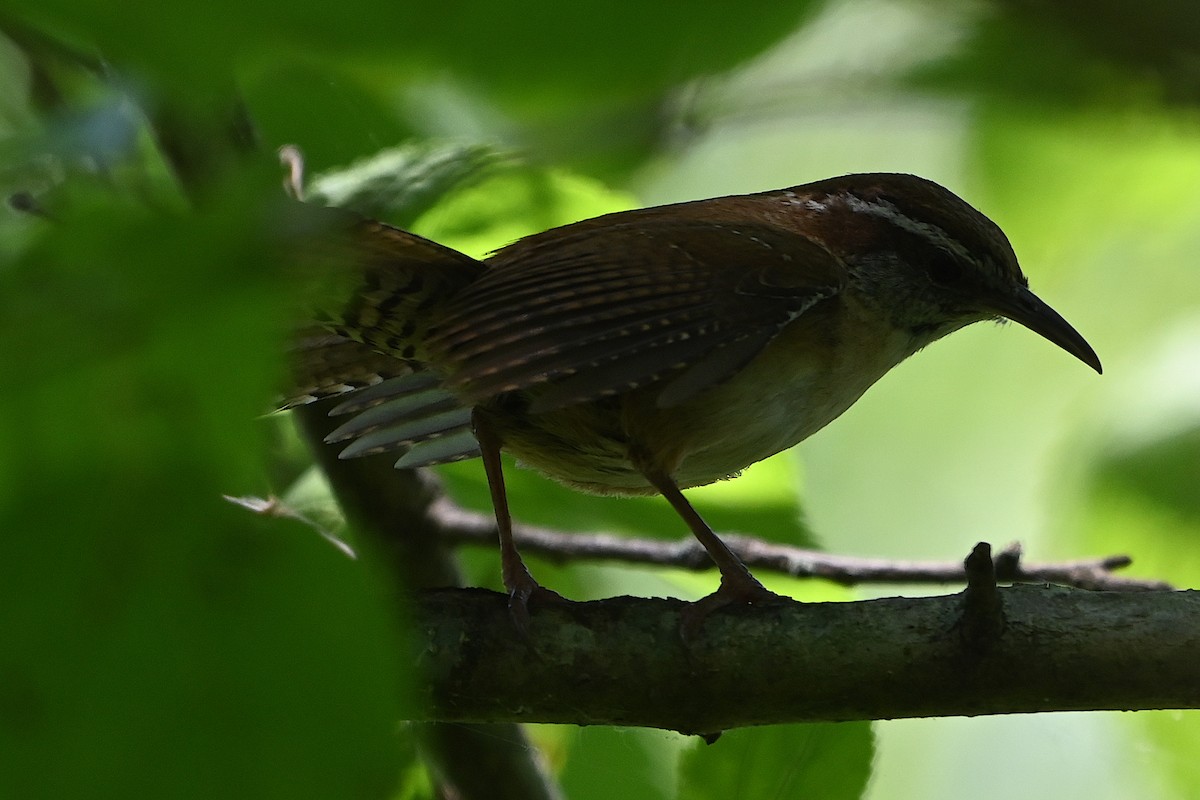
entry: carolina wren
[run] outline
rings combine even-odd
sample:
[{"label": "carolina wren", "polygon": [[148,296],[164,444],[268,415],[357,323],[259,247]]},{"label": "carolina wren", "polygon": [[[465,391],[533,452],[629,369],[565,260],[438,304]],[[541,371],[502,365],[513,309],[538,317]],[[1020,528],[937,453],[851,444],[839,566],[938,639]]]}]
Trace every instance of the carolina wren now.
[{"label": "carolina wren", "polygon": [[381,223],[357,221],[352,232],[361,281],[346,304],[298,347],[305,399],[354,390],[332,413],[352,415],[328,440],[350,442],[342,457],[395,451],[402,469],[482,456],[498,523],[504,582],[519,621],[530,597],[545,590],[531,577],[513,543],[500,458],[501,449],[556,480],[586,492],[626,495],[662,493],[721,569],[721,587],[700,604],[702,608],[773,598],[695,512],[679,490],[736,476],[745,467],[798,443],[840,415],[888,370],[929,343],[973,322],[1004,317],[1019,323],[1101,372],[1100,360],[1081,335],[1029,290],[1010,244],[998,226],[948,190],[922,178],[900,174],[858,174],[778,190],[610,214],[525,237],[482,261]]}]

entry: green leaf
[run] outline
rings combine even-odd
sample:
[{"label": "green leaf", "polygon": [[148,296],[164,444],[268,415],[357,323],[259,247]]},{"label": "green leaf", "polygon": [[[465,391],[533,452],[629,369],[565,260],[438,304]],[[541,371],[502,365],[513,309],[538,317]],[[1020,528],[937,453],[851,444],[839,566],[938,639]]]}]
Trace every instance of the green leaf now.
[{"label": "green leaf", "polygon": [[1097,466],[1096,477],[1101,491],[1126,493],[1184,519],[1200,519],[1200,497],[1196,492],[1196,465],[1200,463],[1200,426],[1130,448],[1123,452],[1112,454]]},{"label": "green leaf", "polygon": [[675,0],[665,3],[565,4],[542,0],[507,3],[473,0],[452,5],[430,2],[371,2],[356,0],[335,4],[313,0],[265,0],[250,3],[224,0],[201,4],[141,3],[116,15],[109,4],[95,0],[12,0],[10,13],[18,13],[42,27],[98,47],[111,62],[139,71],[141,78],[202,94],[232,85],[239,66],[270,60],[332,56],[363,61],[383,61],[410,74],[452,72],[471,84],[519,103],[560,104],[585,107],[616,97],[645,97],[680,81],[728,68],[788,34],[814,4],[805,0],[768,4],[748,14],[739,4],[696,4]]},{"label": "green leaf", "polygon": [[618,794],[624,800],[666,800],[673,795],[670,790],[673,779],[669,769],[673,747],[669,735],[658,731],[604,727],[584,727],[572,733],[565,767],[558,776],[564,793],[572,800],[608,800]]},{"label": "green leaf", "polygon": [[690,800],[730,800],[734,798],[771,798],[775,800],[856,800],[864,794],[870,775],[874,753],[874,740],[870,723],[844,723],[791,725],[744,729],[725,733],[713,744],[696,743],[683,753],[680,763],[680,797]]},{"label": "green leaf", "polygon": [[0,370],[10,378],[0,400],[0,448],[14,460],[0,469],[0,769],[0,786],[19,797],[229,797],[268,798],[388,797],[397,776],[395,725],[403,695],[395,612],[367,569],[297,522],[256,517],[222,499],[223,494],[263,493],[263,421],[277,378],[290,291],[269,244],[262,199],[242,186],[228,185],[219,204],[198,215],[148,212],[105,195],[75,194],[67,212],[23,261],[0,271],[0,285],[10,308],[0,321]]},{"label": "green leaf", "polygon": [[635,206],[634,197],[612,189],[599,182],[567,171],[528,165],[513,160],[508,162],[505,169],[492,169],[485,178],[443,198],[414,224],[414,230],[422,235],[476,257],[480,257],[519,238],[557,226]]},{"label": "green leaf", "polygon": [[1200,784],[1200,764],[1195,757],[1200,741],[1200,715],[1193,711],[1167,711],[1147,712],[1121,717],[1124,724],[1144,731],[1153,746],[1140,749],[1139,758],[1150,760],[1156,768],[1155,773],[1162,776],[1164,782],[1173,788],[1173,792],[1162,792],[1161,797],[1188,797]]},{"label": "green leaf", "polygon": [[306,201],[318,204],[350,209],[367,217],[389,221],[407,229],[425,213],[447,202],[447,197],[476,184],[505,165],[514,166],[511,157],[493,147],[482,144],[425,141],[389,148],[350,165],[315,175],[306,190]]},{"label": "green leaf", "polygon": [[264,149],[272,149],[288,144],[299,146],[303,152],[310,175],[361,159],[386,144],[412,140],[417,132],[397,115],[395,105],[387,91],[358,74],[346,64],[338,60],[299,59],[266,62],[248,71],[238,82],[240,94],[253,120]]}]

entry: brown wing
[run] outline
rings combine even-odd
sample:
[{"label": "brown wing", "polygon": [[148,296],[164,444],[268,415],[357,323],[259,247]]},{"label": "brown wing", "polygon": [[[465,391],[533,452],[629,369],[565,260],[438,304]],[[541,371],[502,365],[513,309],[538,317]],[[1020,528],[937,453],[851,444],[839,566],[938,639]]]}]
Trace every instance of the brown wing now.
[{"label": "brown wing", "polygon": [[539,234],[505,249],[487,263],[491,268],[447,304],[442,321],[427,342],[428,349],[452,388],[474,403],[499,393],[537,388],[533,411],[542,411],[662,381],[661,406],[673,405],[728,377],[755,356],[784,326],[814,304],[840,292],[845,266],[824,248],[796,234],[768,226],[633,216],[600,229],[586,224]]}]

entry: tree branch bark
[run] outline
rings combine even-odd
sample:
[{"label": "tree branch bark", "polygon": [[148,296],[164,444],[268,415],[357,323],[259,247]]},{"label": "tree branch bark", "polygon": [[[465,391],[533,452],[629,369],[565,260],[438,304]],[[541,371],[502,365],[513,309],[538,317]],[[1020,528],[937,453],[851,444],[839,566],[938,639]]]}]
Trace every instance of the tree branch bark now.
[{"label": "tree branch bark", "polygon": [[[516,634],[503,595],[481,590],[439,590],[420,594],[415,603],[415,627],[423,636],[417,658],[428,677],[429,718],[452,722],[516,721],[646,726],[706,735],[736,727],[779,723],[1080,710],[1131,710],[1200,707],[1200,591],[1103,593],[1056,587],[1013,586],[996,591],[1004,625],[976,624],[961,595],[733,608],[716,611],[689,642],[679,636],[682,601],[623,597],[587,603],[552,603],[533,607],[528,641]],[[1000,611],[985,604],[984,619]]]}]

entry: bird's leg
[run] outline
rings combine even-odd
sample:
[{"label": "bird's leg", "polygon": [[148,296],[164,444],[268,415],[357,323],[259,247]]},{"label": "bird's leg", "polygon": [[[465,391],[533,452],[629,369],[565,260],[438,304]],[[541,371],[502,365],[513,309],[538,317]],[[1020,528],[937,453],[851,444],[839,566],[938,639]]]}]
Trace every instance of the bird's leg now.
[{"label": "bird's leg", "polygon": [[528,633],[529,625],[528,602],[535,595],[542,599],[562,599],[560,595],[541,586],[532,576],[517,549],[512,537],[512,520],[508,505],[501,462],[501,441],[476,410],[472,417],[474,432],[479,443],[496,519],[501,553],[501,566],[503,583],[509,594],[510,612],[517,627],[524,633]]},{"label": "bird's leg", "polygon": [[686,499],[672,478],[661,471],[643,468],[643,475],[670,503],[705,549],[722,574],[718,590],[695,602],[685,615],[684,629],[694,629],[713,611],[728,605],[737,603],[754,604],[783,602],[787,599],[766,589],[749,571],[741,560],[715,533]]}]

